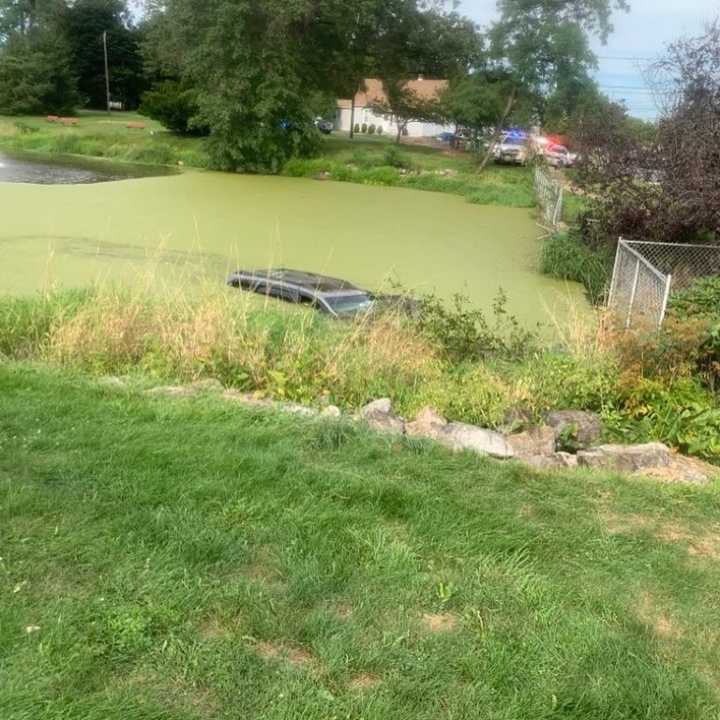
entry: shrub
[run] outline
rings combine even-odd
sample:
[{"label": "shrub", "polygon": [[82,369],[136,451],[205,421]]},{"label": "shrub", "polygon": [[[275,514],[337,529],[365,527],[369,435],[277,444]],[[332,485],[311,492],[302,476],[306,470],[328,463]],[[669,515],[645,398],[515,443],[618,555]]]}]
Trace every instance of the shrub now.
[{"label": "shrub", "polygon": [[699,316],[709,316],[720,320],[720,275],[698,279],[688,288],[671,296],[669,303],[669,310],[679,318],[689,318]]},{"label": "shrub", "polygon": [[376,126],[374,124],[370,124],[368,128],[368,134],[373,135],[374,135],[376,130]]},{"label": "shrub", "polygon": [[420,297],[416,322],[421,332],[426,335],[441,349],[448,361],[459,362],[497,357],[509,359],[523,358],[532,353],[539,343],[537,335],[522,328],[515,317],[506,313],[507,297],[501,290],[492,305],[492,321],[488,320],[481,310],[473,308],[468,298],[460,294],[456,294],[449,305],[433,294]]},{"label": "shrub", "polygon": [[360,125],[357,123],[356,123],[353,128],[354,133],[360,133]]},{"label": "shrub", "polygon": [[166,81],[156,85],[153,89],[144,94],[139,112],[161,123],[167,128],[179,134],[192,135],[206,135],[208,131],[206,127],[195,125],[194,119],[198,112],[199,108],[195,92],[176,81]]},{"label": "shrub", "polygon": [[368,130],[368,127],[367,123],[362,123],[361,128],[361,132],[364,134],[366,134]]},{"label": "shrub", "polygon": [[383,126],[379,125],[378,124],[376,131],[378,135],[382,135],[384,131]]},{"label": "shrub", "polygon": [[566,233],[558,233],[547,239],[543,246],[541,257],[541,272],[556,278],[578,282],[584,285],[592,303],[600,303],[604,299],[610,277],[611,265],[611,258],[608,250],[592,250],[583,243],[577,230]]}]

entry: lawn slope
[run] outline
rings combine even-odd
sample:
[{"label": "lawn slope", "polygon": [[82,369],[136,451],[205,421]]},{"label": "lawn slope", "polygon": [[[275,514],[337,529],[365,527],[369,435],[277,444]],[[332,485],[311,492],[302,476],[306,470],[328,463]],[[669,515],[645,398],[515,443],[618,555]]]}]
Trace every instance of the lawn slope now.
[{"label": "lawn slope", "polygon": [[673,487],[578,473],[550,476],[417,443],[371,436],[356,428],[250,412],[214,399],[167,400],[88,382],[73,375],[8,363],[0,365],[0,716],[5,720],[93,720],[229,718],[307,718],[540,720],[544,718],[698,720],[718,716],[720,682],[718,632],[718,496],[715,490]]}]

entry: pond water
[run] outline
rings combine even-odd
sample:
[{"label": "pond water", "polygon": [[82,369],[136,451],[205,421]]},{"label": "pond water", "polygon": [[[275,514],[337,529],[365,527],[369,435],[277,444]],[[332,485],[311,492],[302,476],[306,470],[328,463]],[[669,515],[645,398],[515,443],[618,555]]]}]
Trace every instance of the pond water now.
[{"label": "pond water", "polygon": [[561,315],[568,302],[585,305],[580,286],[551,280],[536,271],[540,242],[531,210],[469,205],[462,197],[428,192],[298,179],[189,171],[179,175],[94,183],[46,185],[0,182],[0,293],[28,293],[51,284],[73,287],[99,281],[164,284],[208,282],[223,284],[227,274],[236,268],[289,267],[340,276],[370,289],[384,289],[394,280],[406,287],[437,292],[445,298],[462,291],[477,305],[488,308],[500,287],[508,294],[510,310],[526,321],[548,321],[548,309]]},{"label": "pond water", "polygon": [[35,153],[1,152],[0,157],[0,182],[52,185],[63,184],[83,184],[107,182],[125,179],[176,174],[175,169],[153,166],[140,165],[74,157],[51,155],[44,155]]}]

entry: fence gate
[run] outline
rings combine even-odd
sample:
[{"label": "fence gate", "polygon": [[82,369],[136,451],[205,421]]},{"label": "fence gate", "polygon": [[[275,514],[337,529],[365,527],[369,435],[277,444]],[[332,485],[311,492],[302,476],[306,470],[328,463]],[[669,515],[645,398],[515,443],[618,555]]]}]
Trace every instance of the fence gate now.
[{"label": "fence gate", "polygon": [[538,165],[535,170],[535,177],[534,182],[536,195],[538,199],[543,220],[550,229],[555,230],[559,225],[562,219],[563,201],[563,186],[558,182],[542,167]]},{"label": "fence gate", "polygon": [[621,238],[618,243],[608,305],[622,320],[626,328],[637,327],[662,327],[671,293],[687,288],[696,280],[702,277],[720,275],[720,246],[691,244],[628,241]]}]

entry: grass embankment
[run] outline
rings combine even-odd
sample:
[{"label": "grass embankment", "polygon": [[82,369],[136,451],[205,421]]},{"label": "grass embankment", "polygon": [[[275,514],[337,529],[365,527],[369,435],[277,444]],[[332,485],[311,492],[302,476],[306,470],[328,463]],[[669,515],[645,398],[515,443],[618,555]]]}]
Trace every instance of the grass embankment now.
[{"label": "grass embankment", "polygon": [[[352,142],[345,134],[337,133],[323,139],[321,157],[308,160],[291,160],[282,173],[287,175],[384,186],[404,187],[463,195],[472,203],[531,208],[535,206],[531,175],[525,168],[491,166],[483,174],[477,175],[477,161],[472,155],[453,153],[431,147],[409,144],[396,146],[390,138],[358,135]],[[141,163],[206,168],[211,166],[203,138],[181,137],[167,131],[154,121],[134,113],[115,113],[109,117],[103,113],[82,112],[78,117],[78,125],[68,127],[36,117],[0,117],[0,148],[48,153],[63,153]],[[129,122],[143,122],[146,130],[127,129]]]},{"label": "grass embankment", "polygon": [[603,326],[578,321],[555,346],[547,347],[540,338],[512,324],[502,310],[493,319],[462,306],[450,309],[432,302],[417,321],[392,316],[349,323],[333,321],[311,311],[285,311],[286,306],[271,304],[266,309],[233,290],[215,290],[190,296],[183,292],[155,297],[144,293],[106,289],[83,293],[62,293],[0,302],[0,357],[27,359],[80,370],[97,375],[130,375],[143,384],[215,377],[226,385],[276,398],[318,405],[328,401],[352,411],[374,398],[390,396],[401,414],[410,417],[429,404],[449,418],[495,428],[520,415],[538,423],[547,410],[575,408],[595,411],[604,418],[608,439],[639,442],[659,439],[685,452],[720,461],[720,410],[716,397],[701,384],[691,336],[669,337],[658,344],[656,333],[647,344]]},{"label": "grass embankment", "polygon": [[230,719],[241,716],[273,720],[302,718],[551,720],[707,720],[720,708],[720,646],[717,626],[720,541],[717,492],[577,473],[549,476],[420,443],[371,437],[358,428],[315,423],[250,412],[217,400],[172,401],[90,384],[77,376],[0,363],[0,539],[3,600],[0,604],[0,715],[6,720]]}]

